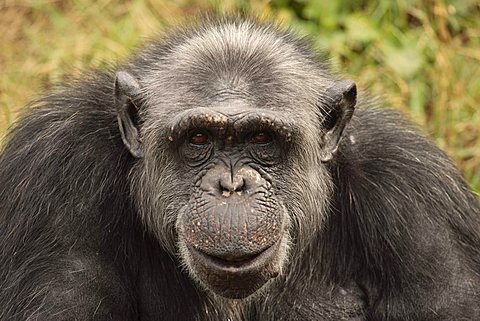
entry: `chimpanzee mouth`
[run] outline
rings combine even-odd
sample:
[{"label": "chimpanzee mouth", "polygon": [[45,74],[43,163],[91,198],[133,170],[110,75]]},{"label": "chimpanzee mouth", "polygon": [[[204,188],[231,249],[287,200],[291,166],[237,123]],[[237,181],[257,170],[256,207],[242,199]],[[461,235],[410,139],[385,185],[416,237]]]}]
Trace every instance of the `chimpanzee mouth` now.
[{"label": "chimpanzee mouth", "polygon": [[208,289],[221,296],[236,299],[244,298],[250,295],[266,284],[268,280],[276,277],[280,272],[284,256],[281,250],[285,240],[284,233],[274,244],[259,252],[243,255],[241,257],[231,258],[220,257],[206,253],[187,243],[186,245],[189,255],[192,270],[198,278]]},{"label": "chimpanzee mouth", "polygon": [[279,248],[282,238],[281,238],[271,246],[259,252],[244,256],[240,258],[225,259],[210,255],[187,244],[187,246],[194,260],[198,260],[202,265],[207,266],[220,271],[231,273],[240,273],[260,269],[269,264],[271,259],[275,257]]}]

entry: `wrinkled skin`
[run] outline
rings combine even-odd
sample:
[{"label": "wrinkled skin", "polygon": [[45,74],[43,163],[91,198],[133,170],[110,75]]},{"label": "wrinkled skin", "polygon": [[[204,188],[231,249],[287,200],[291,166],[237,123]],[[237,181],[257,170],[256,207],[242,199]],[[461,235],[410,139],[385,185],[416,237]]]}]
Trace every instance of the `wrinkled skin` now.
[{"label": "wrinkled skin", "polygon": [[[273,141],[273,136],[263,131],[252,135],[241,123],[247,123],[255,128],[262,128],[262,123],[256,123],[257,115],[253,113],[236,117],[230,122],[227,116],[221,117],[219,123],[207,121],[204,128],[215,129],[224,127],[211,138],[207,131],[196,131],[190,135],[190,142],[182,149],[182,155],[190,167],[198,173],[196,179],[195,190],[187,205],[181,210],[177,225],[184,254],[190,262],[199,278],[220,295],[240,298],[250,295],[271,278],[279,274],[282,262],[277,259],[280,251],[284,252],[288,237],[285,233],[288,215],[281,201],[276,197],[270,175],[259,163],[275,166],[279,161],[280,142]],[[230,284],[226,287],[224,279],[229,279]],[[286,137],[275,137],[283,141]]]}]

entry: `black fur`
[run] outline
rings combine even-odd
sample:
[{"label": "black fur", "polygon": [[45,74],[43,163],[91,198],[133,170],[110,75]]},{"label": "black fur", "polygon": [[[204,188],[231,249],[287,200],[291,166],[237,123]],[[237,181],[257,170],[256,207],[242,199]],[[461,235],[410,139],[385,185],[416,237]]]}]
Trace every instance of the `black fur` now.
[{"label": "black fur", "polygon": [[[126,64],[104,72],[94,71],[64,85],[38,101],[11,131],[8,142],[0,157],[0,320],[292,320],[480,320],[480,205],[448,157],[392,111],[378,108],[360,93],[354,114],[333,157],[322,162],[322,120],[315,117],[295,117],[304,110],[327,119],[328,129],[336,122],[326,109],[326,89],[337,79],[303,41],[273,27],[248,22],[242,31],[253,42],[260,32],[280,41],[282,49],[292,45],[295,55],[280,72],[275,69],[277,62],[262,55],[272,44],[267,41],[250,57],[227,46],[222,57],[209,52],[210,61],[179,67],[175,74],[163,74],[159,66],[191,39],[231,24],[242,26],[242,21],[225,19],[174,32],[163,41],[152,43]],[[267,111],[287,112],[306,137],[318,137],[318,141],[306,140],[291,153],[297,157],[272,176],[278,178],[277,190],[291,216],[291,247],[284,271],[256,294],[241,300],[221,298],[200,286],[191,276],[176,247],[175,217],[163,217],[165,209],[153,206],[164,196],[155,196],[155,184],[165,184],[170,204],[181,205],[192,182],[181,181],[188,175],[178,171],[174,162],[162,159],[167,168],[159,178],[145,174],[148,164],[166,156],[168,140],[161,140],[172,117],[181,110],[201,106],[207,107],[218,98],[211,70],[246,83],[236,83],[245,100]],[[143,159],[134,158],[122,142],[113,97],[116,70],[126,70],[139,80],[143,89],[134,102],[140,108],[138,126],[145,128],[146,151]],[[315,190],[312,186],[325,183],[328,206],[320,213],[315,212],[324,195],[303,195],[302,189]],[[319,169],[309,181],[301,178],[313,173],[299,173],[300,161]],[[199,55],[211,49],[209,41],[197,40],[201,47]],[[158,82],[171,77],[171,87]],[[313,82],[309,71],[318,75],[318,83]],[[319,95],[320,103],[311,100]],[[317,181],[317,175],[328,183]]]}]

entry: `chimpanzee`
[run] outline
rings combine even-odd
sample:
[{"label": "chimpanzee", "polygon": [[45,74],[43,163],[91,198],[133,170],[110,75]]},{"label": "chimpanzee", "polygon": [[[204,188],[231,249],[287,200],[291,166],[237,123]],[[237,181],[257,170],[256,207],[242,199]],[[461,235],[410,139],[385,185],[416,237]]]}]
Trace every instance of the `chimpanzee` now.
[{"label": "chimpanzee", "polygon": [[64,84],[37,101],[12,130],[0,159],[0,320],[200,320],[265,321],[274,320],[404,320],[480,320],[480,205],[448,157],[393,111],[376,106],[366,94],[357,91],[354,81],[341,79],[312,48],[309,42],[278,26],[246,17],[207,18],[170,32],[162,40],[150,42],[131,59],[108,70],[89,72]]}]

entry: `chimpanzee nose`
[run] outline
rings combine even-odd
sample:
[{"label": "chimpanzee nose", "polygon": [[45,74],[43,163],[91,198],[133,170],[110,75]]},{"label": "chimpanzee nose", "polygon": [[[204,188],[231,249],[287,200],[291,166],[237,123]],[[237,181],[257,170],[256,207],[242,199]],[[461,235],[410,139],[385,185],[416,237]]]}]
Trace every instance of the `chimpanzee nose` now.
[{"label": "chimpanzee nose", "polygon": [[225,174],[221,176],[219,183],[221,191],[222,191],[222,195],[227,197],[231,194],[235,192],[239,192],[243,190],[245,186],[245,182],[243,176],[238,174],[234,174],[233,176],[229,173],[225,173]]}]

